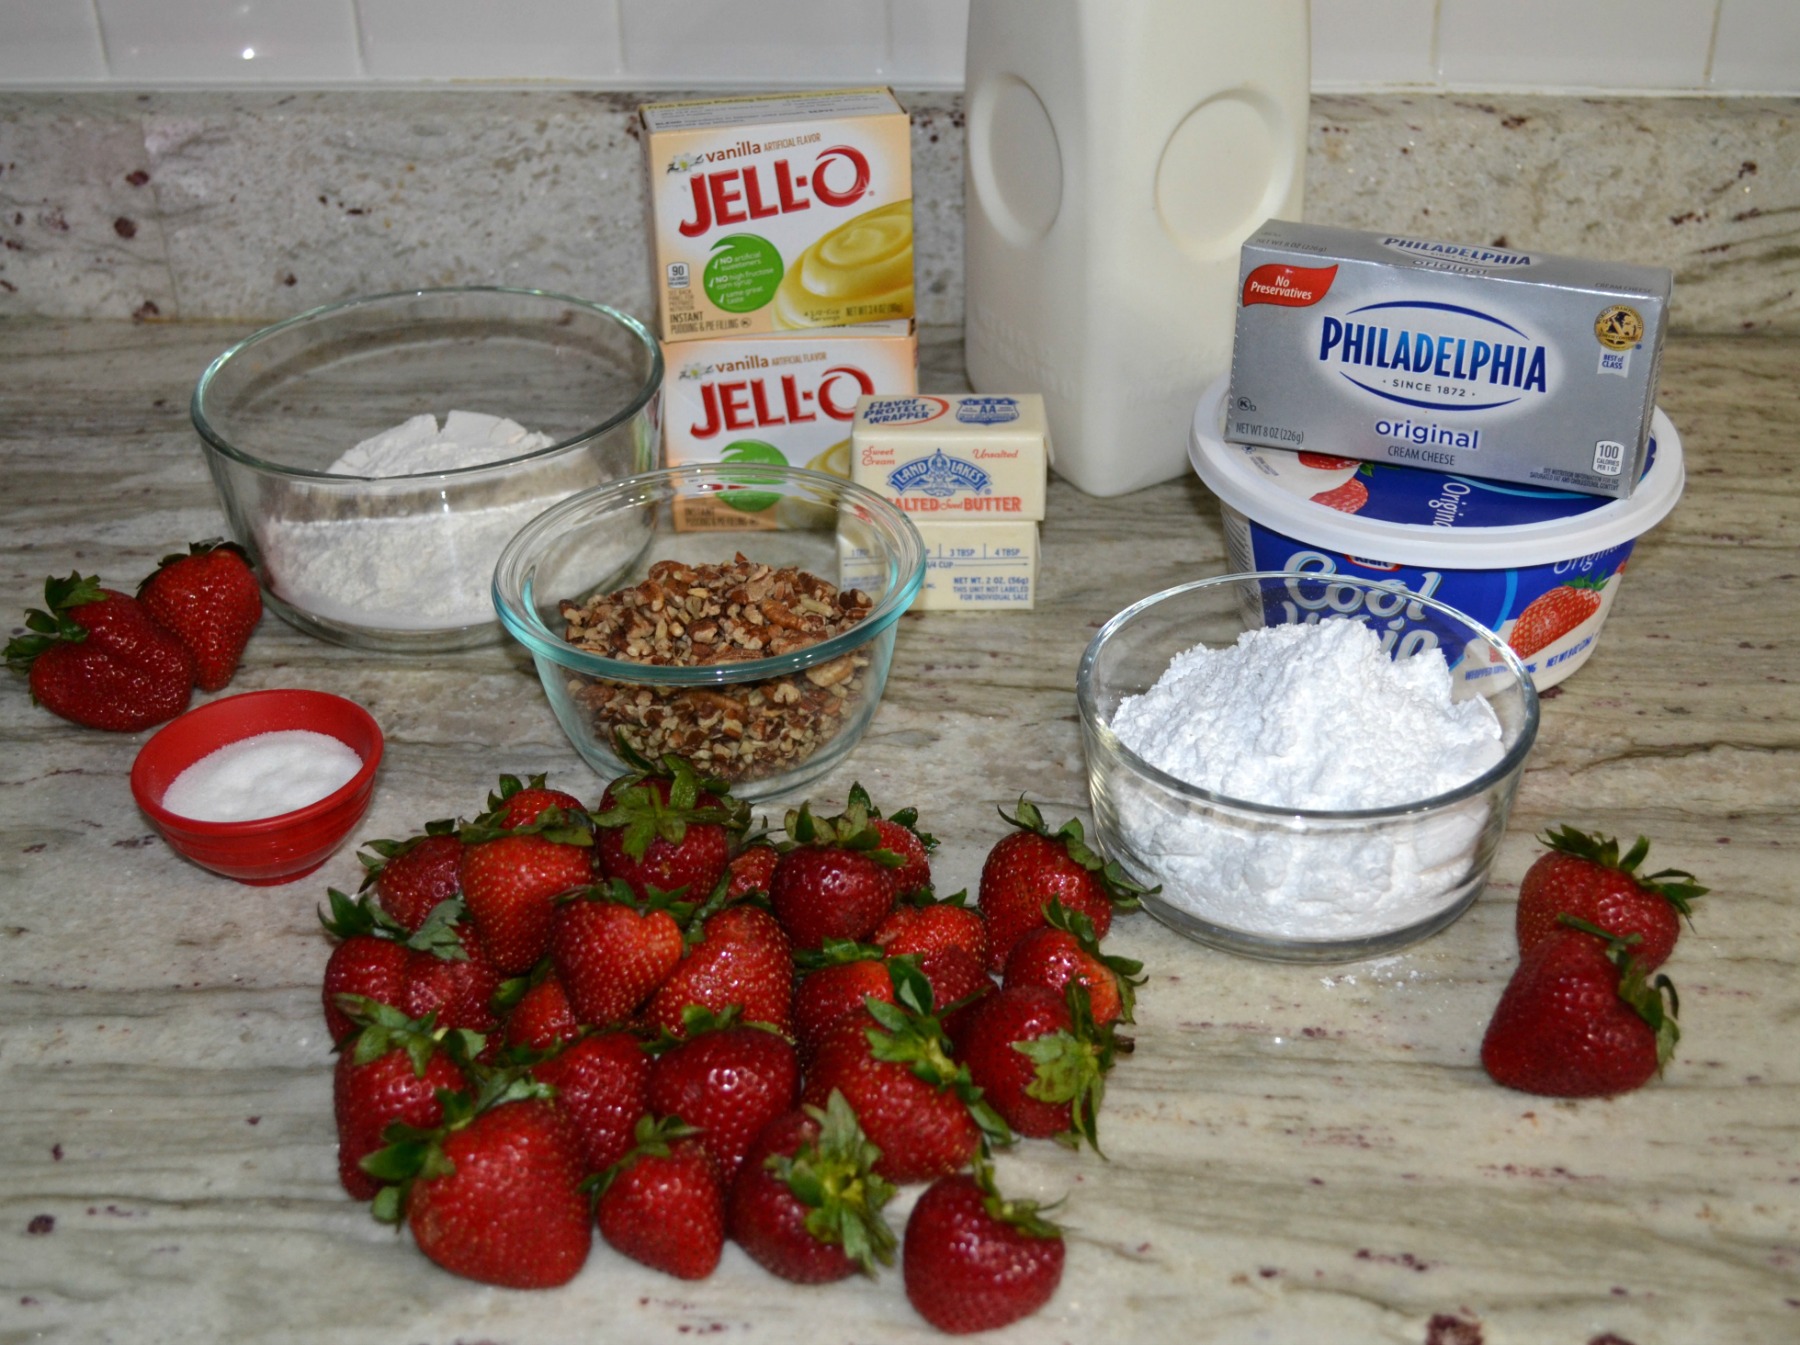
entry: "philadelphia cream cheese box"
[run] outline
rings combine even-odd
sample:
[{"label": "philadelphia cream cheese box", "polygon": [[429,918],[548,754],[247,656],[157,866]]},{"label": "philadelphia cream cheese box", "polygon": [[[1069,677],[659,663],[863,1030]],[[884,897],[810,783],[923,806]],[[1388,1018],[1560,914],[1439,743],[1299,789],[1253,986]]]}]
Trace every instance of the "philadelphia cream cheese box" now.
[{"label": "philadelphia cream cheese box", "polygon": [[[665,467],[718,461],[800,466],[849,477],[852,423],[859,403],[875,393],[911,394],[917,383],[917,339],[910,320],[849,327],[664,344],[663,459]],[[675,526],[683,531],[775,527],[777,522],[713,500],[685,499],[676,502]]]},{"label": "philadelphia cream cheese box", "polygon": [[1627,497],[1643,473],[1672,277],[1665,269],[1270,220],[1242,248],[1234,351],[1225,429],[1230,442],[1319,452],[1609,497]]},{"label": "philadelphia cream cheese box", "polygon": [[1043,402],[1040,395],[920,394],[909,396],[875,396],[859,402],[852,430],[850,475],[854,481],[884,496],[919,522],[1002,517],[1016,521],[1035,521],[1044,518],[1047,468],[1052,449]]},{"label": "philadelphia cream cheese box", "polygon": [[647,160],[655,291],[662,339],[675,341],[907,319],[914,315],[910,117],[886,87],[650,103],[639,112]]}]

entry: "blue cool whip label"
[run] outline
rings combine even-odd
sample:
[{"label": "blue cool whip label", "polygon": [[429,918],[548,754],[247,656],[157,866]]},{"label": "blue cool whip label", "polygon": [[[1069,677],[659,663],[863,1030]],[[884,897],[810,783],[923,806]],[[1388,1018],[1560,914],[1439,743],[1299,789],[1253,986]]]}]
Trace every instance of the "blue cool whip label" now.
[{"label": "blue cool whip label", "polygon": [[1642,474],[1672,278],[1665,270],[1271,220],[1245,243],[1225,436],[1233,442],[1299,450],[1328,443],[1333,454],[1603,496],[1627,497]]}]

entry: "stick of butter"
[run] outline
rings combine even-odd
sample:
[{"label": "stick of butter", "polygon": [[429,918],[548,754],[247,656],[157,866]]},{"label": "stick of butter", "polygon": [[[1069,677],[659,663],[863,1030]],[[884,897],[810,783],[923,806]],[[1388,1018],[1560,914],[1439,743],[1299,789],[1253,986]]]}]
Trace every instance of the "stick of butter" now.
[{"label": "stick of butter", "polygon": [[851,437],[851,479],[878,493],[908,513],[915,523],[990,518],[1035,522],[1044,518],[1047,466],[1052,452],[1042,398],[1038,395],[875,395],[859,400]]},{"label": "stick of butter", "polygon": [[[924,582],[913,609],[968,611],[1001,609],[1028,610],[1034,608],[1039,550],[1039,529],[1036,522],[986,519],[969,522],[939,522],[915,518],[914,523],[924,542],[926,558]],[[840,587],[866,586],[880,578],[880,562],[844,535],[840,535]]]}]

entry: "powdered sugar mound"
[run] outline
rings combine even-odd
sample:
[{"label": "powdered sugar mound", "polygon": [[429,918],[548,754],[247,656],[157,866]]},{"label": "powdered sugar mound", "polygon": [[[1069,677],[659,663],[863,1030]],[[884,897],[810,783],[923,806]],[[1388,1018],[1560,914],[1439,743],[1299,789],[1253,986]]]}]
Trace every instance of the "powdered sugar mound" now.
[{"label": "powdered sugar mound", "polygon": [[1453,703],[1448,665],[1437,649],[1397,661],[1387,657],[1374,630],[1353,620],[1330,620],[1249,630],[1230,648],[1195,647],[1177,656],[1148,693],[1122,701],[1111,725],[1121,741],[1148,762],[1186,782],[1234,798],[1275,806],[1315,809],[1364,809],[1414,801],[1454,788],[1480,775],[1502,757],[1499,724],[1480,696]]},{"label": "powdered sugar mound", "polygon": [[[1500,761],[1505,752],[1499,720],[1482,696],[1455,701],[1447,661],[1436,648],[1392,661],[1375,631],[1351,619],[1253,629],[1228,648],[1195,648],[1177,656],[1150,691],[1119,704],[1111,728],[1127,747],[1171,776],[1229,798],[1274,807],[1317,811],[1370,809],[1420,802],[1469,782]],[[1492,813],[1487,793],[1427,813],[1402,812],[1372,823],[1324,823],[1306,817],[1256,814],[1178,797],[1140,777],[1121,772],[1108,782],[1121,836],[1132,858],[1163,881],[1159,900],[1213,925],[1269,939],[1351,941],[1413,929],[1471,898],[1481,882],[1475,859]]]}]

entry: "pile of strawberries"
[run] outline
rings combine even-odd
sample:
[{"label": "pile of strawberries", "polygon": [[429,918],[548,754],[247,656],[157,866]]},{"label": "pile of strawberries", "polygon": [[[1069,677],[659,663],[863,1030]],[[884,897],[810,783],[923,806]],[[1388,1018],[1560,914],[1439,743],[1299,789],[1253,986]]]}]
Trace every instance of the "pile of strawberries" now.
[{"label": "pile of strawberries", "polygon": [[[1053,1294],[1064,1264],[1061,1232],[1031,1203],[998,1192],[990,1152],[1025,1136],[1098,1146],[1097,1114],[1141,967],[1100,950],[1115,912],[1134,907],[1141,890],[1089,849],[1075,820],[1053,831],[1024,799],[984,863],[976,903],[933,895],[930,838],[910,808],[884,816],[859,786],[839,814],[790,811],[780,838],[751,833],[747,807],[679,758],[665,757],[612,782],[593,807],[543,781],[504,778],[479,817],[366,847],[367,880],[357,898],[333,891],[327,929],[339,939],[324,973],[324,1011],[338,1050],[335,1091],[341,1181],[447,1270],[499,1286],[548,1287],[569,1281],[587,1260],[594,1230],[618,1252],[685,1280],[710,1275],[728,1237],[770,1272],[804,1284],[874,1273],[900,1253],[908,1298],[928,1321],[953,1333],[994,1327],[1034,1312]],[[909,1215],[902,1248],[883,1214],[898,1185],[930,1182]]]},{"label": "pile of strawberries", "polygon": [[235,544],[212,540],[191,544],[187,553],[168,556],[140,585],[135,596],[102,586],[97,576],[71,575],[45,580],[45,609],[28,609],[25,633],[9,641],[3,654],[10,667],[26,674],[33,700],[61,717],[88,727],[133,733],[172,719],[186,708],[196,687],[207,693],[221,689],[231,680],[263,609],[260,589],[246,554]]},{"label": "pile of strawberries", "polygon": [[1481,1046],[1482,1063],[1495,1082],[1534,1094],[1561,1097],[1606,1097],[1639,1088],[1662,1069],[1679,1038],[1677,993],[1667,976],[1656,972],[1672,952],[1692,900],[1707,892],[1684,870],[1640,873],[1650,845],[1643,836],[1622,856],[1617,840],[1564,826],[1540,838],[1550,851],[1534,862],[1521,882],[1516,921],[1522,957],[1498,1004]]}]

